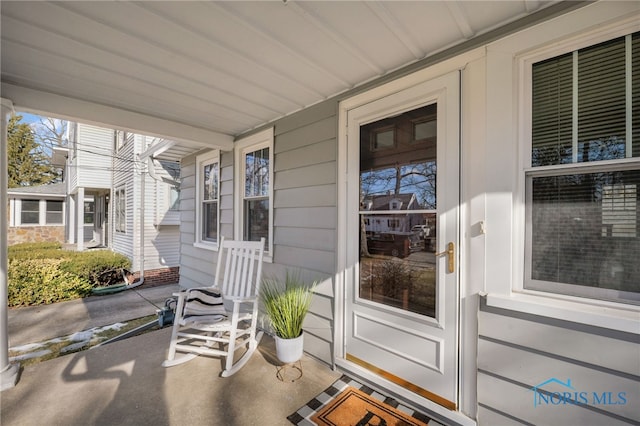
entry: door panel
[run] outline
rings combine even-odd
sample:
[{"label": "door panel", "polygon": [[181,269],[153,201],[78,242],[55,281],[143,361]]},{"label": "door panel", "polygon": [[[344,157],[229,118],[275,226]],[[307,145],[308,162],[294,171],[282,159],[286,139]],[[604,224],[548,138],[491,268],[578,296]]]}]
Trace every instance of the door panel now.
[{"label": "door panel", "polygon": [[354,108],[347,112],[348,148],[347,212],[349,227],[347,246],[347,264],[356,266],[345,281],[345,359],[426,398],[452,409],[457,406],[458,380],[458,276],[457,267],[459,183],[459,74],[455,72]]}]

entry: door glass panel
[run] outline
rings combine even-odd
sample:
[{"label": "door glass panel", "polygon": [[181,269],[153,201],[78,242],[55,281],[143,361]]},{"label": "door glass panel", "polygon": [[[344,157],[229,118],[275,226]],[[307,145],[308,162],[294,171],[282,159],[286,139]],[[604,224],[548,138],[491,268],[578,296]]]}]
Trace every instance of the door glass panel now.
[{"label": "door glass panel", "polygon": [[[360,127],[360,208],[359,212],[360,246],[360,269],[359,298],[428,316],[435,317],[436,283],[435,241],[436,235],[436,138],[435,129],[437,105],[433,104]],[[383,128],[386,135],[393,135],[393,141],[385,141],[385,150],[380,150],[379,136]],[[416,128],[416,123],[430,123],[425,127]]]}]

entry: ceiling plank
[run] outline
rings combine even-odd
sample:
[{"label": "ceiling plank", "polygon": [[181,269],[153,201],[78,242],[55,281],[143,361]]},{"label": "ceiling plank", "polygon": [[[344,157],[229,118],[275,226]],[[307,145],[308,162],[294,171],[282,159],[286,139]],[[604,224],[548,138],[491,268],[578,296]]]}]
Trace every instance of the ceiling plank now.
[{"label": "ceiling plank", "polygon": [[308,55],[293,48],[279,38],[275,36],[257,22],[249,22],[243,17],[239,15],[231,9],[228,2],[220,2],[216,3],[209,3],[210,7],[215,7],[218,9],[223,10],[231,17],[241,24],[244,28],[257,34],[261,38],[277,45],[281,49],[287,52],[300,61],[305,63],[309,66],[313,68],[344,86],[350,86],[350,83],[346,81],[325,67],[313,60]]},{"label": "ceiling plank", "polygon": [[426,54],[417,44],[410,34],[403,30],[403,26],[393,14],[388,9],[382,2],[365,2],[365,5],[370,8],[373,13],[375,14],[412,54],[416,60],[423,58]]},{"label": "ceiling plank", "polygon": [[467,39],[469,39],[475,35],[475,33],[471,27],[469,21],[465,15],[463,10],[461,6],[458,2],[449,1],[444,3],[447,7],[463,35]]},{"label": "ceiling plank", "polygon": [[349,41],[341,32],[330,24],[302,6],[301,3],[293,2],[287,2],[286,6],[308,21],[337,43],[343,49],[366,65],[379,76],[384,74],[385,71],[377,65],[362,52],[363,51]]}]

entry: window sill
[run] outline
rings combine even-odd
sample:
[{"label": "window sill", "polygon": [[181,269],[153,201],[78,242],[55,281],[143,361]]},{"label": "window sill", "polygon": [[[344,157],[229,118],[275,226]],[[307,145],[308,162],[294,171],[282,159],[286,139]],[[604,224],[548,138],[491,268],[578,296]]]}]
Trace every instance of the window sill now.
[{"label": "window sill", "polygon": [[207,250],[214,251],[218,251],[218,244],[216,243],[211,243],[195,242],[193,245],[194,247]]},{"label": "window sill", "polygon": [[[218,247],[217,243],[210,243],[196,242],[192,244],[194,247],[211,251],[218,251]],[[272,257],[270,253],[265,252],[264,256],[263,257],[263,261],[267,263],[272,263]]]},{"label": "window sill", "polygon": [[490,294],[480,294],[486,297],[487,306],[572,322],[640,335],[640,308],[635,306],[612,304],[608,306],[602,306],[528,294],[514,293],[510,295]]}]

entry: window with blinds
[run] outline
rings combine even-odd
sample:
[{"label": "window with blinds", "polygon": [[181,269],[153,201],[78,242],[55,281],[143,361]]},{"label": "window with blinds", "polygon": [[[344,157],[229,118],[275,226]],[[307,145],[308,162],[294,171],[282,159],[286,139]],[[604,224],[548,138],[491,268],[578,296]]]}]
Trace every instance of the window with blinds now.
[{"label": "window with blinds", "polygon": [[640,37],[640,33],[635,33],[532,64],[531,107],[531,167],[526,170],[526,271],[525,288],[572,295],[640,304],[640,225]]}]

